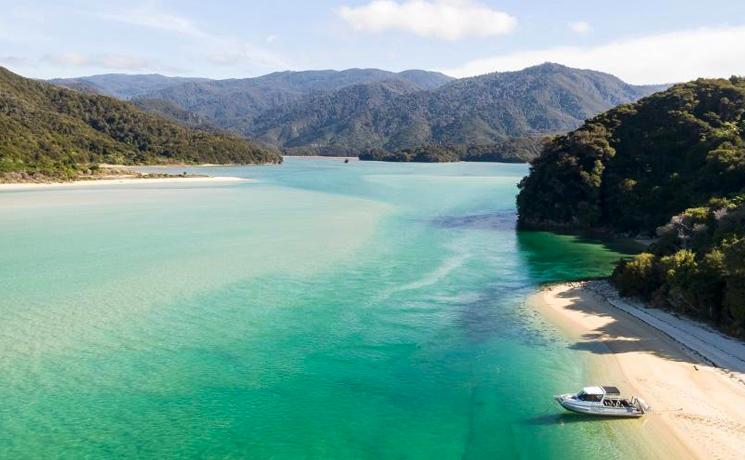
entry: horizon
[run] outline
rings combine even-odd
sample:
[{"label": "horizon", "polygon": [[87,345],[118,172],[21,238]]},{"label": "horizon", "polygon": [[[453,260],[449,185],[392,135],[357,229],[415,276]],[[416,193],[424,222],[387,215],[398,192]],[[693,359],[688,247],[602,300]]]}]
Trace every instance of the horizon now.
[{"label": "horizon", "polygon": [[[440,74],[453,79],[452,81],[498,74],[520,72],[533,68],[549,65],[558,65],[572,70],[593,72],[605,74],[621,79],[613,74],[590,68],[581,68],[568,66],[554,62],[547,61],[542,63],[531,65],[520,69],[505,71],[498,71],[463,77],[457,77],[437,70],[412,68],[396,71],[383,68],[367,67],[357,67],[338,69],[329,68],[288,70],[278,70],[259,75],[248,77],[213,78],[201,76],[189,76],[156,72],[143,73],[129,72],[112,72],[82,75],[67,77],[54,77],[47,79],[37,79],[41,81],[72,80],[87,79],[96,77],[117,76],[138,77],[155,76],[169,78],[214,81],[244,80],[261,78],[276,74],[297,73],[330,72],[363,71],[379,71],[397,74],[414,71]],[[657,86],[672,85],[685,82],[645,83],[631,83],[621,80],[625,83],[637,86]],[[0,66],[23,77],[32,78],[5,66]],[[735,76],[740,76],[744,74],[734,74],[732,75],[712,78],[726,79]]]},{"label": "horizon", "polygon": [[341,70],[355,68],[385,69],[396,73],[409,69],[436,71],[456,78],[519,70],[546,62],[612,74],[630,84],[662,84],[697,79],[745,74],[745,24],[731,19],[745,17],[745,5],[721,0],[713,0],[704,12],[696,1],[649,3],[631,0],[619,8],[616,3],[580,1],[558,7],[545,0],[526,5],[516,0],[320,0],[310,7],[285,0],[257,1],[239,5],[219,1],[207,6],[194,1],[176,2],[165,0],[146,1],[130,6],[117,2],[35,0],[22,5],[0,0],[6,14],[0,20],[0,65],[22,75],[40,79],[67,78],[105,74],[155,74],[216,79],[251,78],[276,72],[315,69]]}]

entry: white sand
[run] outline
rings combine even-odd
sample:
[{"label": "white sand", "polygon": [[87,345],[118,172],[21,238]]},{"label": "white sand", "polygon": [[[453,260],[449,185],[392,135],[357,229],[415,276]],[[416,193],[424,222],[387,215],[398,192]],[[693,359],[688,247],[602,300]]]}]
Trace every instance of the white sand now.
[{"label": "white sand", "polygon": [[[637,395],[645,399],[654,409],[634,427],[634,432],[641,434],[651,449],[657,449],[654,455],[670,458],[745,459],[745,385],[739,379],[737,359],[744,357],[738,351],[742,343],[726,338],[704,326],[674,317],[658,310],[647,310],[618,298],[607,284],[592,282],[557,285],[544,289],[531,298],[531,304],[575,342],[573,348],[587,351],[592,381],[583,383],[618,385],[624,393]],[[714,366],[715,362],[725,362],[735,367],[725,370]]]},{"label": "white sand", "polygon": [[0,184],[0,191],[34,190],[48,188],[81,187],[109,185],[116,185],[176,183],[212,183],[235,182],[256,182],[252,179],[233,177],[177,177],[146,178],[134,177],[129,177],[85,180],[55,183],[16,183]]}]

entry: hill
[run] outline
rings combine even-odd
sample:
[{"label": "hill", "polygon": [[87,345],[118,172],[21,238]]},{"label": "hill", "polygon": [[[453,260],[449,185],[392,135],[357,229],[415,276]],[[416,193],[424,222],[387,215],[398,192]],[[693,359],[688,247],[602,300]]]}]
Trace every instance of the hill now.
[{"label": "hill", "polygon": [[613,279],[624,294],[641,296],[662,306],[709,320],[733,334],[745,336],[745,79],[733,77],[729,80],[701,80],[676,86],[635,103],[621,106],[590,120],[578,130],[554,139],[532,165],[530,174],[521,184],[518,198],[519,224],[521,228],[558,229],[573,231],[600,230],[609,233],[656,235],[656,241],[645,253],[618,265]]},{"label": "hill", "polygon": [[388,80],[395,80],[412,85],[419,89],[431,89],[453,79],[437,72],[415,71],[396,73],[375,69],[350,69],[342,71],[324,70],[320,71],[278,72],[255,78],[220,80],[201,82],[193,82],[147,93],[141,96],[150,99],[161,99],[174,104],[188,111],[210,120],[217,126],[247,135],[251,132],[251,128],[254,118],[266,111],[270,111],[309,95],[336,91],[351,86]]},{"label": "hill", "polygon": [[98,163],[135,164],[171,163],[175,162],[246,163],[280,162],[281,158],[277,152],[234,135],[193,130],[139,110],[131,104],[108,97],[81,93],[24,78],[0,67],[0,173],[20,172],[33,173],[62,178],[76,176],[81,169]]},{"label": "hill", "polygon": [[157,74],[136,75],[124,74],[104,74],[98,75],[74,78],[60,78],[47,81],[58,86],[85,92],[110,96],[122,99],[129,99],[152,92],[163,90],[170,87],[190,82],[205,82],[210,80],[202,78],[169,77]]},{"label": "hill", "polygon": [[[660,86],[632,86],[611,75],[595,71],[575,69],[549,63],[514,72],[497,73],[456,80],[439,73],[415,70],[396,73],[373,69],[353,69],[338,71],[279,72],[255,78],[227,80],[192,81],[144,93],[132,100],[142,108],[189,126],[211,125],[274,145],[293,153],[321,153],[357,155],[380,149],[393,153],[424,146],[442,145],[464,149],[486,146],[493,150],[506,146],[505,139],[513,138],[534,140],[576,129],[587,119],[619,104],[631,102],[664,88]],[[527,152],[536,150],[536,145],[518,155],[523,161],[533,158]],[[428,158],[446,158],[437,154]]]},{"label": "hill", "polygon": [[[268,110],[255,118],[250,129],[242,132],[246,135],[253,135],[265,142],[290,148],[317,145],[344,147],[355,152],[384,144],[385,138],[378,126],[386,120],[374,119],[376,109],[386,106],[402,95],[418,92],[419,88],[406,81],[397,79],[350,86],[330,93],[319,93],[310,95],[272,110]],[[339,142],[339,138],[345,139],[343,144]]]},{"label": "hill", "polygon": [[309,96],[256,117],[251,123],[238,127],[242,133],[282,146],[298,147],[304,145],[331,145],[356,151],[374,148],[397,150],[428,144],[492,144],[506,137],[536,137],[561,133],[576,128],[586,119],[619,104],[636,100],[655,91],[660,87],[641,87],[629,85],[610,75],[591,71],[573,69],[553,64],[546,64],[516,72],[492,74],[455,81],[433,90],[401,90],[382,93],[366,84],[327,94]]},{"label": "hill", "polygon": [[545,141],[541,138],[520,138],[512,137],[498,140],[490,144],[426,144],[411,148],[406,148],[393,151],[377,148],[373,148],[359,154],[359,159],[365,161],[414,162],[455,162],[459,161],[480,162],[525,163],[537,158]]}]

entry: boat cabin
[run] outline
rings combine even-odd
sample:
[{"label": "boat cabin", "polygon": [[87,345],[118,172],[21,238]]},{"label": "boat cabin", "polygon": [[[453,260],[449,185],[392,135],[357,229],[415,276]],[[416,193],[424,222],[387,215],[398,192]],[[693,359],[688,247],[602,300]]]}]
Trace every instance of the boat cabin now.
[{"label": "boat cabin", "polygon": [[607,386],[594,386],[592,387],[585,387],[581,392],[577,394],[576,398],[581,401],[594,402],[601,403],[605,406],[612,407],[631,407],[632,403],[626,399],[620,397],[620,391],[617,387]]}]

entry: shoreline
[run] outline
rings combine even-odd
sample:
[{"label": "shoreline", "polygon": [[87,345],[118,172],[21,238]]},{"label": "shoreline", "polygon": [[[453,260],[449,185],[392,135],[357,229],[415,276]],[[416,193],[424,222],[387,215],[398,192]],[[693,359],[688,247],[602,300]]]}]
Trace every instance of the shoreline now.
[{"label": "shoreline", "polygon": [[172,177],[149,177],[127,176],[116,178],[110,176],[99,179],[94,179],[78,180],[67,182],[42,182],[0,183],[0,192],[5,191],[14,191],[35,190],[53,188],[80,187],[90,186],[113,185],[140,184],[181,183],[224,183],[247,182],[255,182],[254,179],[227,176],[223,177],[217,176],[180,177],[176,176]]},{"label": "shoreline", "polygon": [[304,160],[314,159],[341,160],[360,161],[357,156],[336,156],[314,155],[282,155],[283,158],[292,158]]},{"label": "shoreline", "polygon": [[[676,317],[661,310],[649,309],[615,295],[615,291],[605,280],[549,285],[531,296],[529,304],[571,341],[570,348],[583,352],[590,382],[578,382],[578,386],[597,384],[619,385],[625,395],[639,395],[652,406],[652,411],[636,423],[618,423],[614,420],[609,422],[634,438],[641,438],[644,449],[670,458],[740,458],[745,446],[745,381],[741,380],[737,359],[728,358],[724,350],[738,352],[743,343],[727,338],[703,325]],[[727,369],[715,366],[727,362]]]}]

